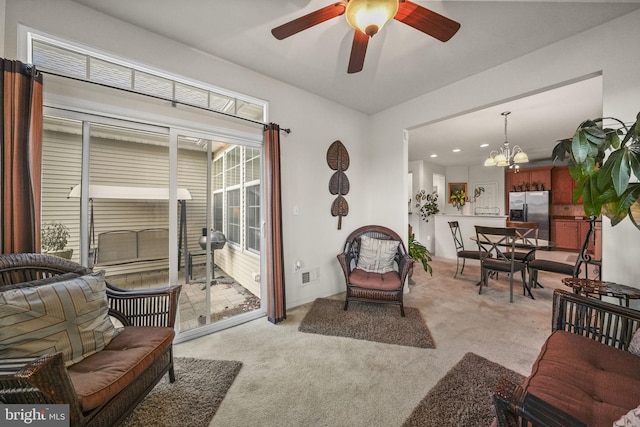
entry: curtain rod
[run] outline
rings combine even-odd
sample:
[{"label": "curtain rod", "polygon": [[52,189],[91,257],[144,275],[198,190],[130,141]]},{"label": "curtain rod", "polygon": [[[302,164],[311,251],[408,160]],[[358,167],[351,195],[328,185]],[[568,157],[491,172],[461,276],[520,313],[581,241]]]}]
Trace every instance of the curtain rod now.
[{"label": "curtain rod", "polygon": [[[169,102],[174,108],[178,104],[226,116],[228,117],[245,121],[262,126],[267,126],[267,123],[262,122],[242,117],[219,111],[213,110],[200,106],[155,95],[140,92],[130,89],[123,88],[102,83],[90,81],[76,77],[68,76],[48,71],[37,70],[40,73],[92,84],[133,94],[145,96],[159,100]],[[292,130],[289,128],[281,128],[280,130],[290,134]]]}]

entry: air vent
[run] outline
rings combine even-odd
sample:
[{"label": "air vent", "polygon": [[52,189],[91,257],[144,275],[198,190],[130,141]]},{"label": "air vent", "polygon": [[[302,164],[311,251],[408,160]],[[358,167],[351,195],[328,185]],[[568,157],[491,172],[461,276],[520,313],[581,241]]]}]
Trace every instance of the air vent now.
[{"label": "air vent", "polygon": [[314,282],[317,282],[319,279],[319,271],[318,267],[313,269],[307,270],[301,272],[301,284],[304,286]]}]

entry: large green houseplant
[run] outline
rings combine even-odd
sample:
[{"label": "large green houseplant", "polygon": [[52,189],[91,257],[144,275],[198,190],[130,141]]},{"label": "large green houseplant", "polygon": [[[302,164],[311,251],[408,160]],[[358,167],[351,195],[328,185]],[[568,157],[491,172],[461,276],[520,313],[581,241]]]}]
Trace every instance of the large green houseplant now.
[{"label": "large green houseplant", "polygon": [[628,216],[635,226],[640,230],[640,185],[638,181],[640,177],[640,113],[637,114],[635,123],[627,124],[618,119],[608,117],[588,120],[580,124],[572,138],[561,140],[553,150],[553,158],[561,160],[568,158],[570,175],[576,182],[573,198],[575,203],[582,197],[585,214],[598,216],[602,214],[609,218],[613,227]]},{"label": "large green houseplant", "polygon": [[428,263],[432,261],[431,255],[427,248],[422,244],[415,240],[415,236],[414,233],[409,233],[408,244],[408,251],[410,256],[416,261],[420,261],[425,271],[432,275],[432,266]]}]

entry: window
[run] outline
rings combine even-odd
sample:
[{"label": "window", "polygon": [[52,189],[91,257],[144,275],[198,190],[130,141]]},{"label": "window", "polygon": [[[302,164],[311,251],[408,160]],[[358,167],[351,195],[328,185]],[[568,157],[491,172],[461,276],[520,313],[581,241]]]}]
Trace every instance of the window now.
[{"label": "window", "polygon": [[253,251],[259,252],[260,248],[260,185],[253,185],[246,187],[246,206],[245,210],[246,232],[246,248]]},{"label": "window", "polygon": [[241,213],[240,204],[240,189],[227,191],[227,232],[226,237],[228,241],[238,244],[240,244],[240,236],[241,222],[240,211]]},{"label": "window", "polygon": [[29,62],[37,66],[39,70],[53,72],[61,75],[153,96],[231,115],[261,122],[266,121],[266,102],[199,82],[191,82],[179,77],[162,72],[147,69],[126,60],[119,59],[89,50],[70,42],[64,42],[44,35],[28,32],[28,40],[30,52]]}]

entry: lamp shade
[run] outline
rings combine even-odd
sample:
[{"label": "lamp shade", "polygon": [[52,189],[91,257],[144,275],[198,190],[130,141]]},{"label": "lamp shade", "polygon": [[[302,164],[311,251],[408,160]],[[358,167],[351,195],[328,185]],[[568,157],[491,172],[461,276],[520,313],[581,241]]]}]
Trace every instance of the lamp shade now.
[{"label": "lamp shade", "polygon": [[384,25],[396,15],[399,3],[398,0],[350,0],[347,5],[345,14],[347,22],[354,28],[361,31],[371,37],[377,33]]},{"label": "lamp shade", "polygon": [[496,164],[495,160],[491,157],[488,157],[484,162],[484,166],[495,166]]},{"label": "lamp shade", "polygon": [[530,162],[526,153],[522,151],[518,151],[520,152],[516,153],[513,159],[514,163],[525,163]]}]

